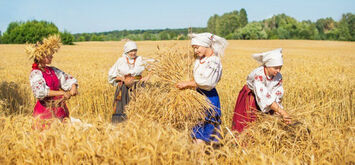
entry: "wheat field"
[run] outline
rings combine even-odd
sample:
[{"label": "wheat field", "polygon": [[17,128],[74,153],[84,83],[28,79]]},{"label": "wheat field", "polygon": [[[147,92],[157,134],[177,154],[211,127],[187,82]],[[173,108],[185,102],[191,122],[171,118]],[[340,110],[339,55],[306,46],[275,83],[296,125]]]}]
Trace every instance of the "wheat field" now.
[{"label": "wheat field", "polygon": [[[206,105],[192,90],[179,91],[174,88],[175,81],[190,79],[191,75],[192,52],[188,41],[147,41],[137,42],[139,50],[137,54],[147,58],[164,59],[160,61],[164,67],[152,68],[153,76],[150,82],[152,87],[135,91],[135,99],[127,107],[129,119],[125,122],[117,125],[110,125],[114,89],[107,81],[108,70],[122,54],[124,42],[81,42],[71,46],[63,46],[54,56],[52,65],[74,76],[79,81],[79,95],[67,101],[70,115],[92,125],[92,127],[68,122],[62,123],[54,120],[50,128],[42,131],[32,129],[33,120],[32,113],[36,101],[32,93],[28,79],[32,63],[25,54],[23,45],[0,45],[0,164],[355,164],[355,111],[354,107],[355,71],[355,42],[287,40],[259,40],[257,41],[230,41],[222,60],[223,70],[222,79],[216,87],[220,96],[222,109],[222,138],[219,147],[194,144],[190,137],[190,128],[196,121],[189,112],[198,112],[197,107]],[[263,115],[261,119],[251,125],[249,129],[240,135],[229,133],[227,128],[231,127],[232,114],[239,91],[246,82],[246,77],[259,64],[251,58],[251,54],[268,50],[283,47],[284,65],[282,70],[285,93],[283,105],[297,124],[290,126],[285,125],[278,116]]]}]

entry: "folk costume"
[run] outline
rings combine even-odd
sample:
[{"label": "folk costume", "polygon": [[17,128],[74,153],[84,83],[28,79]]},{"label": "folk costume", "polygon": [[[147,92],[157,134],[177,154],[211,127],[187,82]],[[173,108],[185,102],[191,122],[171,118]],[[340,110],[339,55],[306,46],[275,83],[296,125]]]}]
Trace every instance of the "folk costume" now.
[{"label": "folk costume", "polygon": [[284,91],[282,84],[282,76],[279,72],[276,76],[271,77],[267,76],[266,72],[265,67],[281,66],[283,65],[282,52],[282,48],[262,53],[254,54],[253,58],[263,65],[255,69],[249,74],[247,78],[247,82],[240,91],[237,99],[233,116],[232,129],[241,133],[249,123],[256,120],[258,111],[265,113],[272,114],[275,112],[269,108],[274,101],[282,108],[283,108],[281,104]]},{"label": "folk costume", "polygon": [[[138,83],[135,83],[141,79],[141,73],[145,70],[145,63],[140,55],[135,57],[136,58],[131,58],[127,53],[133,50],[137,50],[137,46],[135,42],[129,40],[124,46],[124,52],[122,55],[111,68],[108,73],[108,79],[109,83],[116,87],[116,91],[114,97],[114,113],[112,117],[112,122],[115,123],[125,120],[126,116],[124,112],[124,107],[128,104],[130,99],[129,96],[129,91]],[[136,82],[132,85],[128,85],[121,81],[117,81],[115,77],[124,77],[126,76],[130,76],[134,77]]]},{"label": "folk costume", "polygon": [[33,116],[42,119],[48,119],[57,118],[61,120],[69,117],[69,112],[64,100],[62,96],[49,97],[49,91],[52,90],[57,91],[62,90],[66,91],[70,90],[73,84],[79,85],[76,79],[70,75],[66,73],[55,67],[47,66],[43,68],[39,66],[39,61],[48,55],[57,52],[61,45],[60,37],[56,35],[43,39],[42,43],[38,43],[34,45],[26,45],[26,53],[35,61],[32,66],[32,70],[29,78],[31,87],[34,95],[37,99],[37,102],[34,108]]},{"label": "folk costume", "polygon": [[198,34],[191,34],[191,45],[195,45],[212,48],[213,52],[212,56],[201,58],[197,58],[194,64],[193,76],[196,83],[198,87],[197,90],[201,94],[206,96],[208,100],[212,103],[213,107],[212,109],[206,109],[206,116],[204,121],[196,125],[193,129],[192,136],[193,138],[200,139],[206,142],[217,141],[220,136],[219,132],[221,121],[221,108],[219,96],[217,91],[215,87],[220,80],[222,75],[222,66],[220,57],[223,55],[225,47],[227,46],[227,42],[224,38],[208,33],[202,33]]}]

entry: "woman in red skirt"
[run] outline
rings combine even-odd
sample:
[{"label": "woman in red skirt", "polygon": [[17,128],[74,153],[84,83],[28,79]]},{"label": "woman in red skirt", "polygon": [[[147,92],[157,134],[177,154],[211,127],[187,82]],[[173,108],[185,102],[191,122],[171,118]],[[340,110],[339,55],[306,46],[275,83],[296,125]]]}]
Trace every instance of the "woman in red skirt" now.
[{"label": "woman in red skirt", "polygon": [[[47,66],[52,63],[53,54],[57,52],[61,45],[61,41],[59,35],[53,35],[34,45],[28,45],[26,48],[26,52],[34,61],[32,66],[32,70],[30,76],[30,82],[34,95],[37,99],[37,102],[34,108],[33,116],[42,119],[43,123],[47,123],[45,119],[49,119],[56,118],[62,120],[69,117],[69,112],[67,107],[64,101],[77,94],[77,80],[70,75],[65,73],[57,68],[52,66]],[[46,124],[41,124],[37,123],[36,128],[43,128]]]},{"label": "woman in red skirt", "polygon": [[258,111],[265,113],[273,114],[275,112],[280,115],[286,123],[290,123],[291,119],[289,115],[283,108],[281,104],[282,98],[284,94],[284,90],[282,84],[282,76],[280,72],[283,64],[282,53],[282,48],[267,52],[255,54],[253,56],[254,59],[262,64],[262,65],[254,70],[248,75],[247,79],[247,83],[242,89],[239,94],[236,104],[233,116],[232,130],[237,131],[241,133],[249,123],[256,120]]}]

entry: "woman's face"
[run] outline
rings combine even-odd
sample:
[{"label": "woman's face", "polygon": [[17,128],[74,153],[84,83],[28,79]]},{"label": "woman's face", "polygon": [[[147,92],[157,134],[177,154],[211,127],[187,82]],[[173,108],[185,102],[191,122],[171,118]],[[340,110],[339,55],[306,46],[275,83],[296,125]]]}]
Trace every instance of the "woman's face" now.
[{"label": "woman's face", "polygon": [[205,56],[208,48],[206,47],[196,45],[192,45],[192,47],[194,50],[195,55],[199,56],[197,57],[201,57]]},{"label": "woman's face", "polygon": [[45,65],[51,64],[53,58],[53,54],[49,54],[51,55],[48,55],[41,60],[41,64],[47,64]]},{"label": "woman's face", "polygon": [[136,58],[137,53],[137,49],[135,49],[130,51],[126,54],[131,58]]},{"label": "woman's face", "polygon": [[266,67],[267,71],[268,69],[269,76],[276,76],[278,72],[279,73],[281,70],[282,66],[276,66],[272,67]]}]

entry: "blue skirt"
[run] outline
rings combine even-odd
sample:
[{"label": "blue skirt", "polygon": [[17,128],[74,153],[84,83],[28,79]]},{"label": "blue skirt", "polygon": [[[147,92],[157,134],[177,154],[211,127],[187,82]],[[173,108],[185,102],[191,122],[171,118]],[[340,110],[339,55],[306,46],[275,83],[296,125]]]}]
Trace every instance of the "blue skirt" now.
[{"label": "blue skirt", "polygon": [[221,113],[220,102],[218,94],[216,89],[214,87],[212,90],[208,91],[198,88],[197,91],[203,95],[207,97],[214,107],[213,109],[208,109],[206,110],[206,114],[205,121],[196,125],[193,129],[192,135],[191,135],[193,138],[200,139],[206,142],[210,142],[213,141],[217,142],[219,140],[215,137],[221,137],[219,133],[219,132],[221,121],[220,116],[221,118]]}]

